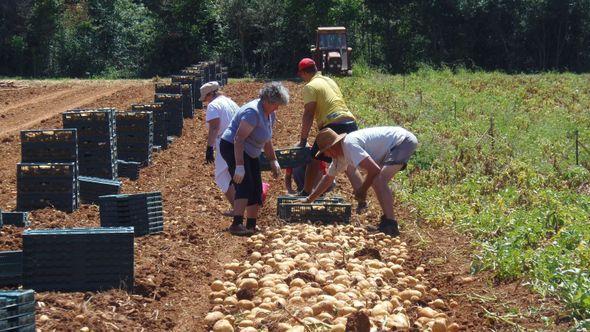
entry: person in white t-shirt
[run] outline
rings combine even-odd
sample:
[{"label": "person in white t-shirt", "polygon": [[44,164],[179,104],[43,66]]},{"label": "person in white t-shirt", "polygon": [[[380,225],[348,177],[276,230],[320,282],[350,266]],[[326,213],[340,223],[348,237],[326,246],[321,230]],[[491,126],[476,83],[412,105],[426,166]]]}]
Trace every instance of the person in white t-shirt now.
[{"label": "person in white t-shirt", "polygon": [[397,172],[406,168],[407,163],[417,147],[418,141],[414,134],[401,127],[375,127],[358,130],[347,134],[339,134],[328,128],[321,130],[315,139],[320,149],[318,155],[323,154],[333,159],[327,173],[308,197],[303,200],[311,203],[327,190],[337,175],[345,171],[349,165],[356,168],[360,167],[365,170],[367,174],[361,187],[354,192],[355,196],[360,202],[365,200],[369,187],[373,188],[383,212],[380,223],[377,227],[370,227],[369,231],[379,231],[392,236],[399,236],[398,224],[394,217],[393,200],[393,195],[388,183]]},{"label": "person in white t-shirt", "polygon": [[[232,178],[229,172],[228,165],[222,157],[219,148],[219,141],[222,134],[228,126],[239,107],[233,100],[226,96],[219,89],[219,82],[213,81],[204,84],[200,88],[201,101],[207,103],[205,120],[208,128],[207,147],[205,157],[207,164],[215,163],[215,181],[217,185],[222,191],[232,206],[234,201],[235,189],[231,182]],[[225,215],[233,215],[233,211],[224,212]]]}]

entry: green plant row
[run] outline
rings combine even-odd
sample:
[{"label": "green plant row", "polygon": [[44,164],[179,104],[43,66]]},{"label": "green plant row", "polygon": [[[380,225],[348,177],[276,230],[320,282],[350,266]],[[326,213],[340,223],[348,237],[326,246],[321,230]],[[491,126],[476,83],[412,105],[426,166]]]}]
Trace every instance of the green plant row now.
[{"label": "green plant row", "polygon": [[575,165],[574,130],[579,130],[580,141],[590,145],[590,76],[569,74],[510,75],[495,73],[422,69],[411,75],[401,76],[384,75],[361,66],[356,68],[355,77],[338,79],[351,107],[359,117],[362,126],[387,125],[400,125],[416,133],[420,144],[408,170],[395,181],[401,182],[395,196],[413,208],[417,221],[454,225],[459,231],[470,233],[479,248],[472,266],[473,272],[492,270],[500,280],[526,280],[539,294],[556,296],[566,305],[570,315],[581,324],[588,324],[590,316],[590,154],[582,150],[580,154],[581,167]]}]

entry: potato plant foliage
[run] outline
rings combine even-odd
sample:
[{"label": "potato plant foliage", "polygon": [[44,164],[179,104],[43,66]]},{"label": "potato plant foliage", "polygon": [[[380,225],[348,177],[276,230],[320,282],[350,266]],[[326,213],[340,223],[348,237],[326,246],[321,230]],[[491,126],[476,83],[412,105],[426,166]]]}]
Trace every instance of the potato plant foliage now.
[{"label": "potato plant foliage", "polygon": [[579,130],[580,143],[590,147],[590,76],[570,74],[509,75],[494,73],[423,69],[406,76],[390,76],[358,67],[355,77],[338,79],[351,108],[358,115],[363,126],[384,125],[401,125],[416,133],[420,145],[406,172],[397,178],[396,197],[414,211],[417,222],[450,224],[472,236],[478,248],[472,267],[473,271],[493,270],[499,280],[523,280],[543,295],[557,296],[580,325],[589,324],[590,312],[590,171],[590,152],[580,147],[580,166],[575,166],[575,147],[574,130]]}]

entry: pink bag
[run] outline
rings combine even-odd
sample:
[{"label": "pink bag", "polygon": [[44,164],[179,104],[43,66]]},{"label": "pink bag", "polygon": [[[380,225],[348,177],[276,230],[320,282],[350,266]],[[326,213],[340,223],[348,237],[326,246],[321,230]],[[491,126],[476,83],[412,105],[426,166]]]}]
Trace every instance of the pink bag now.
[{"label": "pink bag", "polygon": [[263,182],[262,185],[262,201],[263,205],[265,201],[266,200],[267,194],[270,188],[270,184],[265,182]]}]

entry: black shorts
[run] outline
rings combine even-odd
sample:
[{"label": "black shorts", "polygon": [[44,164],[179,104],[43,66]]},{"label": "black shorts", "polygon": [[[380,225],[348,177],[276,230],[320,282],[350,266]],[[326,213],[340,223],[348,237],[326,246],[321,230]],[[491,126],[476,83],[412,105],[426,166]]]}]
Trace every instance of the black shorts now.
[{"label": "black shorts", "polygon": [[[236,191],[235,195],[235,199],[247,199],[248,201],[247,206],[256,205],[262,205],[262,182],[260,166],[258,158],[251,158],[245,151],[243,157],[244,161],[245,175],[243,181],[239,184],[233,183]],[[234,144],[221,139],[220,142],[220,151],[221,155],[228,165],[229,172],[232,177],[234,177],[236,165],[234,151]]]},{"label": "black shorts", "polygon": [[[348,121],[346,122],[333,124],[329,124],[321,128],[322,129],[327,128],[331,129],[338,134],[346,133],[350,133],[358,130],[357,122],[353,121]],[[315,156],[320,149],[315,141],[311,149],[311,153],[313,158],[319,160],[324,161],[331,164],[332,159],[326,156],[322,155],[318,157]]]}]

